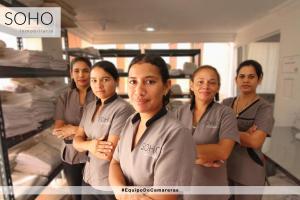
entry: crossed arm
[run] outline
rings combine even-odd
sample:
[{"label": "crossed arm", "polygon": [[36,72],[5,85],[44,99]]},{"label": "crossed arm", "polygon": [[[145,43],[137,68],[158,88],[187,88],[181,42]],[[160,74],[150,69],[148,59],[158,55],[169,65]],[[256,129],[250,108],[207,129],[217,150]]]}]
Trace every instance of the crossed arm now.
[{"label": "crossed arm", "polygon": [[118,136],[114,134],[110,134],[106,142],[104,138],[100,138],[96,139],[88,140],[85,133],[83,128],[82,127],[78,127],[77,132],[75,136],[73,141],[73,145],[76,150],[80,152],[88,151],[96,157],[100,159],[109,160],[113,159],[112,158],[113,153],[119,139],[119,136]]}]

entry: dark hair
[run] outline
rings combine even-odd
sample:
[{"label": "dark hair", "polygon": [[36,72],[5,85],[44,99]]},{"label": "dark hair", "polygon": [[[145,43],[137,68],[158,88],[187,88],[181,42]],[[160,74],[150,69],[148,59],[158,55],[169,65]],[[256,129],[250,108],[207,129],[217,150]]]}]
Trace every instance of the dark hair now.
[{"label": "dark hair", "polygon": [[263,72],[261,64],[254,60],[246,60],[241,63],[239,65],[236,71],[236,75],[238,75],[241,69],[242,68],[246,66],[250,66],[254,67],[255,70],[258,77],[258,79],[263,77]]},{"label": "dark hair", "polygon": [[103,70],[111,75],[116,82],[119,78],[119,74],[117,69],[115,65],[111,62],[104,60],[102,61],[100,61],[96,63],[92,66],[92,70],[97,67],[103,69]]},{"label": "dark hair", "polygon": [[[195,70],[191,76],[190,80],[193,81],[194,81],[195,75],[200,71],[204,69],[207,69],[211,70],[217,75],[217,79],[219,87],[221,86],[221,80],[219,72],[218,73],[217,69],[210,65],[203,65],[201,66],[200,66]],[[190,90],[191,98],[191,104],[194,105],[195,103],[195,96],[194,92]],[[215,98],[216,101],[219,101],[219,93],[216,93]]]},{"label": "dark hair", "polygon": [[[71,72],[73,70],[73,66],[78,62],[84,62],[90,69],[91,67],[91,63],[89,59],[84,57],[76,57],[73,59],[72,60],[70,64],[70,68]],[[70,85],[70,86],[72,89],[76,88],[76,85],[74,80],[72,78]]]},{"label": "dark hair", "polygon": [[[149,63],[157,67],[161,76],[162,80],[162,81],[165,85],[169,79],[169,73],[168,68],[166,63],[162,58],[162,57],[157,55],[151,54],[141,54],[137,56],[133,58],[133,59],[129,65],[128,72],[128,74],[130,70],[133,65],[136,64]],[[165,106],[169,103],[170,95],[170,89],[167,94],[163,96],[163,105]]]}]

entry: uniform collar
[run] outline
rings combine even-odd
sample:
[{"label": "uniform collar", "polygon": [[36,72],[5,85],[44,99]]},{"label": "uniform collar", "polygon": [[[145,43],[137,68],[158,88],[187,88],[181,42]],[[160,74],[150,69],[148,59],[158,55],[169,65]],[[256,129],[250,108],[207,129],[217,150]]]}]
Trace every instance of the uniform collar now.
[{"label": "uniform collar", "polygon": [[[115,94],[104,101],[104,104],[107,104],[112,102],[118,98],[118,96],[116,92]],[[100,99],[96,97],[96,105],[101,105],[102,103],[101,99]]]},{"label": "uniform collar", "polygon": [[[209,103],[209,104],[206,108],[205,112],[203,114],[200,118],[198,122],[199,123],[208,113],[214,104],[215,102],[213,99],[213,101]],[[190,108],[191,112],[193,112],[194,108],[195,107],[191,105]]]},{"label": "uniform collar", "polygon": [[[151,118],[146,122],[146,127],[148,127],[152,124],[157,120],[164,116],[166,113],[167,115],[167,111],[165,107],[162,108],[162,109]],[[132,121],[132,125],[133,124],[135,123],[141,119],[140,117],[140,113],[136,113],[134,117],[133,117],[131,121]]]},{"label": "uniform collar", "polygon": [[[210,102],[206,109],[207,110],[208,110],[212,107],[215,102],[214,100],[211,102]],[[194,110],[195,106],[195,103],[191,103],[190,108],[191,111]]]}]

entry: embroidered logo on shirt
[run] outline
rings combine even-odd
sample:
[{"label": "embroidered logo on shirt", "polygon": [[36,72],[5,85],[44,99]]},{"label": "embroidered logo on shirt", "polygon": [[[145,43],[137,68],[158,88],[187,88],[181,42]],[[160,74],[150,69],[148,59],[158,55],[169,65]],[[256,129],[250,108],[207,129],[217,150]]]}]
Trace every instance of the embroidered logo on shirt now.
[{"label": "embroidered logo on shirt", "polygon": [[100,117],[99,117],[98,121],[101,123],[109,123],[109,118],[107,118],[102,116]]},{"label": "embroidered logo on shirt", "polygon": [[215,128],[213,129],[218,128],[218,124],[215,123],[217,122],[207,121],[205,123],[205,127],[208,128]]},{"label": "embroidered logo on shirt", "polygon": [[159,152],[159,151],[161,147],[159,146],[152,145],[147,143],[142,143],[142,147],[139,149],[145,153],[145,155],[153,157],[156,157]]}]

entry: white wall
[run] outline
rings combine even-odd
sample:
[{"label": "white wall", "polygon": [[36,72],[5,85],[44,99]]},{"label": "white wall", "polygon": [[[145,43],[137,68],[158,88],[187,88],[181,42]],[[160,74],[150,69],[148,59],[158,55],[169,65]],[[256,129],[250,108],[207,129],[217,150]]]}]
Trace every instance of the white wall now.
[{"label": "white wall", "polygon": [[224,98],[227,98],[235,95],[234,91],[235,87],[234,86],[235,66],[233,62],[234,56],[234,47],[233,43],[204,43],[203,48],[203,55],[202,64],[205,65],[211,65],[217,69],[221,77],[221,87],[219,93],[220,98],[221,102]]},{"label": "white wall", "polygon": [[[247,44],[258,40],[277,32],[280,32],[281,37],[280,46],[280,62],[277,79],[275,105],[275,122],[277,126],[288,126],[295,125],[295,121],[296,113],[300,111],[300,62],[300,58],[297,65],[298,71],[294,73],[284,73],[282,62],[286,56],[300,55],[300,1],[294,0],[296,1],[289,1],[282,7],[275,10],[267,16],[251,25],[238,32],[236,39],[236,44],[239,46],[243,46]],[[293,87],[284,84],[286,79],[293,80]],[[290,97],[285,97],[288,90],[292,91]]]},{"label": "white wall", "polygon": [[280,43],[278,42],[256,42],[248,44],[248,48],[247,59],[253,59],[259,62],[263,67],[264,74],[263,76],[263,80],[262,82],[257,89],[258,94],[259,93],[276,93],[277,74],[278,70],[279,62],[279,47]]}]

